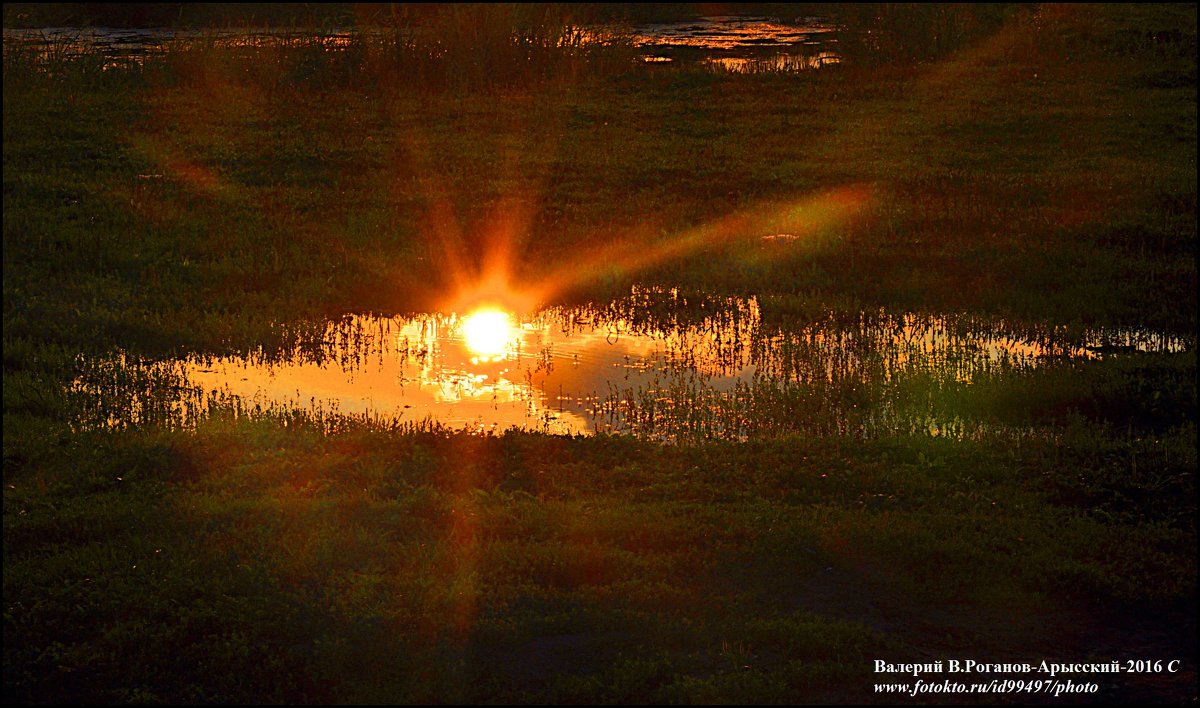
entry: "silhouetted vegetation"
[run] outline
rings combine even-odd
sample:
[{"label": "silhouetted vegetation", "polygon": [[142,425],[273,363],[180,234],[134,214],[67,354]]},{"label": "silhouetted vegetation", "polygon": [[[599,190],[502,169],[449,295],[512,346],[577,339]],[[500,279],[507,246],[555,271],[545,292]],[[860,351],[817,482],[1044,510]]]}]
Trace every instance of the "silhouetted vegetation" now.
[{"label": "silhouetted vegetation", "polygon": [[848,3],[838,7],[839,49],[852,61],[875,63],[911,62],[944,58],[954,52],[982,41],[997,32],[1018,13],[1035,13],[1037,8],[1028,5],[984,3]]}]

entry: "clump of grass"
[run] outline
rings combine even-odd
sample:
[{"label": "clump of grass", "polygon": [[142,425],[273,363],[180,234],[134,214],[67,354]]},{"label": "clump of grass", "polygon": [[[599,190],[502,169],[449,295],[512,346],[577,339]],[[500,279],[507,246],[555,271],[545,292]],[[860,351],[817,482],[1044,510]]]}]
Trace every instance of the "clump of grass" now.
[{"label": "clump of grass", "polygon": [[977,43],[1000,29],[1016,15],[1034,10],[999,4],[946,4],[852,3],[838,7],[838,48],[850,61],[867,63],[915,62],[942,58],[957,50]]},{"label": "clump of grass", "polygon": [[[897,439],[869,442],[833,437],[665,447],[621,439],[571,440],[523,433],[481,437],[443,431],[387,431],[356,423],[334,431],[266,416],[237,421],[215,418],[193,431],[102,430],[79,433],[59,453],[39,448],[19,469],[5,465],[4,532],[8,692],[31,701],[89,696],[313,701],[490,699],[510,701],[767,698],[819,687],[838,702],[863,696],[873,656],[933,651],[951,635],[983,651],[1029,651],[1044,639],[1080,653],[1114,626],[1137,625],[1120,611],[1130,599],[1152,606],[1166,624],[1187,616],[1179,607],[1195,590],[1186,510],[1192,496],[1174,493],[1176,521],[1123,514],[1119,499],[1155,485],[1153,477],[1089,476],[1071,490],[1058,485],[1121,450],[1106,438],[1039,441]],[[977,634],[981,617],[1003,617],[1015,608],[1046,623],[1007,621],[1005,633]],[[1187,686],[1163,683],[1152,695],[1172,697]],[[1085,493],[1097,501],[1079,506],[1069,495]]]},{"label": "clump of grass", "polygon": [[102,53],[90,48],[76,35],[47,35],[43,33],[20,40],[5,38],[3,50],[3,80],[10,89],[21,90],[48,84],[60,89],[65,84],[94,85],[104,80],[107,67],[106,60]]}]

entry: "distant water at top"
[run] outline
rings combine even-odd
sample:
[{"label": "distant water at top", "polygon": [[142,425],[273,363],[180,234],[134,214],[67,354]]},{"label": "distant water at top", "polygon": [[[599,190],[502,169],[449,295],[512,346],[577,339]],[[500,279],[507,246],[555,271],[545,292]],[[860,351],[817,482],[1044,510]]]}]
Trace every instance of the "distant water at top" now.
[{"label": "distant water at top", "polygon": [[[787,21],[765,16],[723,15],[693,18],[681,21],[641,23],[626,28],[644,62],[655,65],[692,62],[708,64],[733,71],[781,70],[785,71],[817,68],[840,61],[836,48],[835,26],[827,18],[805,17]],[[100,50],[109,62],[135,61],[159,51],[171,40],[204,37],[243,37],[247,35],[274,36],[307,34],[308,30],[281,28],[268,30],[244,28],[188,30],[161,28],[45,27],[34,29],[7,29],[3,31],[4,42],[40,43],[66,53]],[[361,30],[333,29],[322,34],[330,49],[335,49]]]}]

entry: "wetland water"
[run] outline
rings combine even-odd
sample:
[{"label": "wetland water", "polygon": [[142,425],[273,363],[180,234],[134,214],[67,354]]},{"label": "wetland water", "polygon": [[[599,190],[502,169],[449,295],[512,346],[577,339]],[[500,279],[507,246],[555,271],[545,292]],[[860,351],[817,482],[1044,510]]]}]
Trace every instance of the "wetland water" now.
[{"label": "wetland water", "polygon": [[776,18],[756,16],[713,16],[684,21],[638,25],[633,29],[634,44],[641,51],[644,62],[659,63],[693,59],[734,72],[779,71],[797,71],[817,68],[842,61],[836,50],[836,26],[826,19],[818,17],[803,17],[787,23]]},{"label": "wetland water", "polygon": [[788,432],[855,433],[900,429],[950,433],[963,424],[959,403],[975,387],[1010,381],[1041,367],[1063,367],[1094,359],[1191,350],[1195,343],[1145,332],[1069,331],[1058,327],[1019,331],[1001,321],[962,316],[823,311],[779,316],[753,298],[683,297],[673,291],[637,289],[628,297],[605,305],[549,309],[524,317],[493,311],[477,316],[434,314],[389,318],[358,315],[290,330],[280,346],[224,357],[188,357],[169,361],[137,362],[121,358],[93,363],[77,381],[74,394],[88,397],[90,425],[119,425],[156,419],[186,424],[221,406],[247,414],[257,411],[300,411],[319,418],[333,414],[400,423],[435,422],[451,428],[485,432],[516,428],[562,434],[628,432],[666,440],[689,436],[739,439]]},{"label": "wetland water", "polygon": [[[779,18],[760,16],[722,15],[669,22],[647,23],[624,27],[597,27],[593,30],[604,36],[627,35],[643,61],[650,64],[681,62],[699,62],[736,72],[805,70],[839,62],[840,58],[836,52],[835,26],[826,19],[818,17]],[[243,45],[257,37],[292,38],[312,38],[310,33],[285,30],[216,29],[200,30],[49,27],[37,29],[4,29],[4,43],[35,44],[61,56],[94,51],[101,52],[110,66],[128,64],[165,51],[171,41],[209,39]],[[320,37],[326,49],[333,51],[346,47],[354,31],[334,29]]]}]

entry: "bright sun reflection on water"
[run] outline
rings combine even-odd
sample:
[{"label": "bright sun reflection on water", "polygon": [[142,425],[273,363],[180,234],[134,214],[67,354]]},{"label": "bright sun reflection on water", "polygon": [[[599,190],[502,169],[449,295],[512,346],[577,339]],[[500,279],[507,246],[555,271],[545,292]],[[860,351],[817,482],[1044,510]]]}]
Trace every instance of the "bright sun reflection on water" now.
[{"label": "bright sun reflection on water", "polygon": [[512,315],[496,308],[481,308],[466,316],[461,323],[461,330],[466,345],[479,361],[497,361],[505,357],[512,343],[517,338],[517,333],[512,323]]}]

